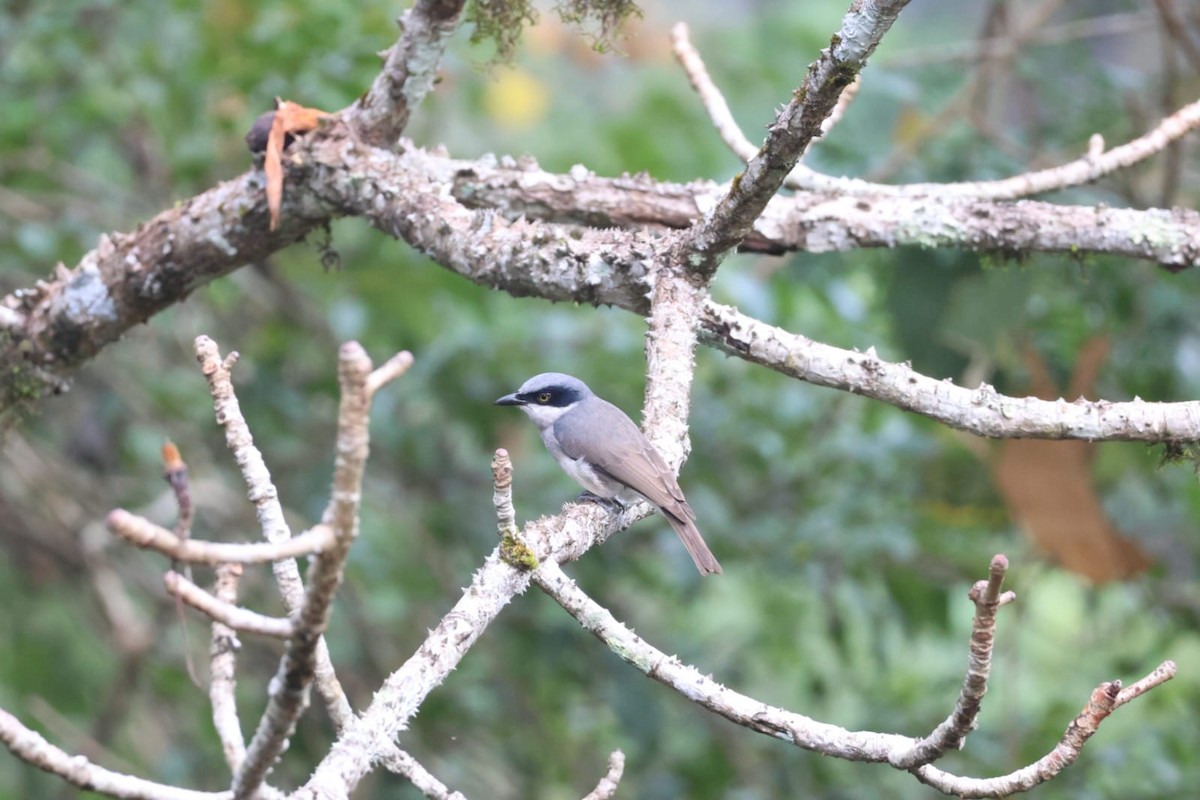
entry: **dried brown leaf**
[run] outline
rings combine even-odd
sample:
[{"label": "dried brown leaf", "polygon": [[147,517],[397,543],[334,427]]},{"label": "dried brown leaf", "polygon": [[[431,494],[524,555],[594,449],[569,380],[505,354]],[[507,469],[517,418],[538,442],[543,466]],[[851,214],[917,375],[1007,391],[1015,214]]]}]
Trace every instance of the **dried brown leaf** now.
[{"label": "dried brown leaf", "polygon": [[[1151,561],[1137,543],[1123,536],[1108,516],[1097,493],[1091,473],[1094,444],[1082,441],[1022,440],[1005,440],[993,465],[994,479],[1010,513],[1036,545],[1063,567],[1098,582],[1128,578],[1144,570]],[[1071,382],[1072,393],[1088,394],[1108,352],[1108,341],[1099,337],[1088,343],[1080,353]],[[1053,400],[1060,394],[1044,361],[1030,346],[1023,356],[1032,376],[1030,391],[1040,399]]]},{"label": "dried brown leaf", "polygon": [[278,100],[267,141],[264,162],[264,170],[267,181],[266,189],[270,219],[269,230],[274,231],[278,228],[283,192],[283,180],[282,155],[289,135],[296,135],[310,131],[317,127],[321,119],[328,117],[328,113],[317,109],[305,107],[293,102]]}]

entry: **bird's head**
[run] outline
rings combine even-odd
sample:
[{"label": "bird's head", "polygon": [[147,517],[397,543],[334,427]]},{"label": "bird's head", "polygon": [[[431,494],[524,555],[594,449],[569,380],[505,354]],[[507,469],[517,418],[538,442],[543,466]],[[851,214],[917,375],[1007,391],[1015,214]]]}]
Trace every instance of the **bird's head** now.
[{"label": "bird's head", "polygon": [[495,401],[496,405],[518,406],[541,430],[553,424],[556,420],[576,406],[580,402],[593,394],[586,384],[572,376],[560,373],[543,373],[526,380],[517,391],[499,398]]}]

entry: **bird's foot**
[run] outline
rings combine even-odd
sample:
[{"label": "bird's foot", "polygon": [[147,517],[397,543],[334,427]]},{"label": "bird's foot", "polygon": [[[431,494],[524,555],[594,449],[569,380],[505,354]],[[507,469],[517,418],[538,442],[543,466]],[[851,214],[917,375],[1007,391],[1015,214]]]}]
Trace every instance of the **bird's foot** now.
[{"label": "bird's foot", "polygon": [[614,498],[604,498],[590,491],[584,491],[577,497],[577,502],[593,502],[605,507],[609,511],[618,513],[624,510],[624,506],[619,501]]}]

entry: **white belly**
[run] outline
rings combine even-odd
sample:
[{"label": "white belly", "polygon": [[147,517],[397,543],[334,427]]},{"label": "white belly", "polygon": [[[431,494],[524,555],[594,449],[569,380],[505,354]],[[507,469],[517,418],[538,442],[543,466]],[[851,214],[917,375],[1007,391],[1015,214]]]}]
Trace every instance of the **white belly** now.
[{"label": "white belly", "polygon": [[580,485],[597,496],[607,499],[616,499],[625,505],[643,499],[640,494],[596,471],[584,459],[573,459],[565,455],[551,437],[543,436],[543,440],[550,452],[564,471]]}]

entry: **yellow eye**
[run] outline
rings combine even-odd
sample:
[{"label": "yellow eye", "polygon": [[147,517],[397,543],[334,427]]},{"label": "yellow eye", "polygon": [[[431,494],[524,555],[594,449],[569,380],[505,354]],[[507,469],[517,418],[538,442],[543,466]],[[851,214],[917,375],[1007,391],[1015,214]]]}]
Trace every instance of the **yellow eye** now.
[{"label": "yellow eye", "polygon": [[537,397],[537,403],[545,404],[549,402],[551,398],[551,392],[541,392]]}]

